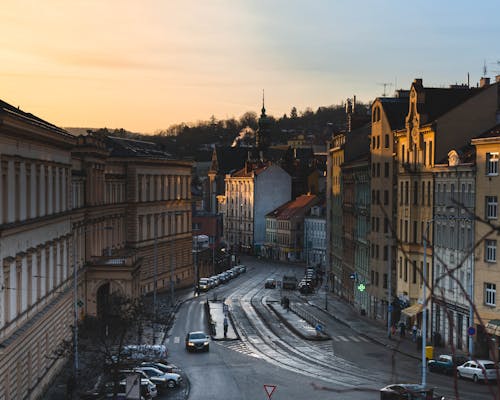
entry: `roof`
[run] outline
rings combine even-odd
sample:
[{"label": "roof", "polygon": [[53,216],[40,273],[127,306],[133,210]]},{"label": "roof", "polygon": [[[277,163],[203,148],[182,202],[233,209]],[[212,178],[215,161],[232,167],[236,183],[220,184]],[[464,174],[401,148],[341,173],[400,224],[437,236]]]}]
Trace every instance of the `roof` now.
[{"label": "roof", "polygon": [[27,123],[51,130],[56,131],[60,134],[72,137],[72,135],[68,132],[63,129],[56,126],[30,113],[22,111],[19,107],[15,107],[1,100],[0,101],[0,115],[9,115],[15,118],[20,119]]},{"label": "roof", "polygon": [[482,139],[491,138],[500,137],[500,123],[482,133],[474,138],[472,139]]},{"label": "roof", "polygon": [[422,85],[421,80],[416,80],[412,85],[417,91],[419,98],[417,102],[417,107],[419,114],[423,116],[421,123],[422,125],[433,121],[439,117],[457,106],[483,89],[484,88],[470,88],[466,86],[453,87],[449,88],[429,88]]},{"label": "roof", "polygon": [[273,217],[279,219],[289,219],[294,216],[308,209],[317,203],[319,200],[318,196],[314,195],[306,194],[308,195],[302,195],[298,197],[294,200],[288,202],[279,207],[266,215],[266,217]]},{"label": "roof", "polygon": [[241,147],[215,147],[212,156],[212,164],[210,170],[216,172],[221,175],[225,175],[234,171],[241,169],[245,164],[248,154],[248,149]]},{"label": "roof", "polygon": [[161,149],[160,146],[155,143],[146,141],[109,136],[105,136],[104,138],[111,156],[120,157],[141,157],[153,159],[163,159],[172,160],[173,158],[171,154]]},{"label": "roof", "polygon": [[235,178],[239,177],[243,178],[244,177],[250,177],[255,176],[260,174],[270,167],[270,164],[262,164],[260,163],[256,164],[252,164],[247,162],[244,167],[237,171],[232,174],[231,173],[231,177],[235,177]]},{"label": "roof", "polygon": [[390,125],[391,130],[401,129],[405,127],[405,119],[408,113],[409,101],[409,97],[396,97],[390,98],[386,97],[382,97],[377,99],[379,100]]}]

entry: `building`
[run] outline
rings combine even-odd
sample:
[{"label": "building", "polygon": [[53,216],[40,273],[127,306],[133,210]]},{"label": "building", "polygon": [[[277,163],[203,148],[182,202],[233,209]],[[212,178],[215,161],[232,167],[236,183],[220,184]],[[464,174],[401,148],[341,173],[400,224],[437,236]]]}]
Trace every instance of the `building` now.
[{"label": "building", "polygon": [[74,266],[72,256],[73,234],[71,220],[71,188],[72,166],[71,150],[75,144],[74,137],[63,130],[49,123],[4,102],[0,102],[0,311],[0,398],[8,400],[34,399],[40,396],[66,360],[55,360],[49,356],[64,339],[70,338],[73,321],[73,284]]},{"label": "building", "polygon": [[302,195],[291,201],[284,204],[267,214],[265,219],[266,231],[265,249],[263,249],[263,254],[268,257],[270,254],[273,259],[283,261],[298,261],[304,259],[305,246],[304,239],[304,218],[313,206],[319,202],[319,198],[315,195]]},{"label": "building", "polygon": [[[475,207],[475,182],[476,172],[474,148],[469,145],[457,150],[451,150],[445,162],[435,163],[434,168],[434,207],[433,272],[432,283],[433,290],[431,331],[438,334],[442,344],[464,351],[468,346],[468,329],[471,325],[470,317],[472,292],[472,281],[474,269],[473,234]],[[422,288],[423,282],[423,276],[417,272],[417,280]]]},{"label": "building", "polygon": [[500,117],[497,124],[472,140],[472,144],[476,151],[476,167],[477,165],[475,198],[477,219],[474,228],[475,249],[474,254],[473,295],[475,307],[474,324],[477,330],[475,354],[482,357],[491,357],[498,360],[498,342],[500,338],[500,310],[497,303],[496,290],[500,280],[500,271],[498,271],[498,260],[497,256],[499,219],[498,206],[498,199],[500,195],[499,161],[500,147]]},{"label": "building", "polygon": [[53,125],[0,101],[0,263],[0,398],[10,400],[39,398],[66,361],[53,355],[63,341],[71,338],[75,320],[87,315],[100,317],[110,293],[118,291],[127,296],[135,297],[175,285],[180,287],[194,284],[191,248],[190,163],[173,160],[149,142],[112,137],[95,133],[76,137]]},{"label": "building", "polygon": [[[388,304],[392,300],[396,285],[395,257],[396,245],[396,203],[397,193],[394,151],[394,132],[404,127],[405,117],[408,111],[409,92],[400,90],[396,93],[396,97],[380,97],[373,102],[371,115],[372,119],[370,141],[371,199],[370,212],[371,222],[368,237],[371,248],[370,270],[371,284],[369,290],[373,303],[377,305],[372,317],[387,319],[388,313]],[[392,322],[399,318],[399,313],[393,310]]]},{"label": "building", "polygon": [[[405,129],[399,130],[395,133],[396,144],[395,151],[398,163],[397,178],[398,191],[397,226],[399,245],[397,255],[397,293],[401,301],[410,301],[411,307],[402,311],[406,316],[421,323],[420,313],[424,303],[430,311],[429,296],[423,299],[423,286],[420,288],[419,275],[428,276],[429,289],[432,289],[430,282],[432,275],[432,239],[434,232],[433,220],[434,202],[434,183],[433,168],[436,160],[443,160],[451,149],[464,146],[473,137],[494,125],[499,102],[499,83],[491,85],[484,80],[480,88],[470,88],[465,85],[453,86],[449,88],[425,88],[421,79],[415,79],[411,86],[408,113],[405,120]],[[426,264],[424,267],[424,236],[429,239],[426,257]]]},{"label": "building", "polygon": [[[325,206],[323,202],[312,207],[304,219],[304,245],[305,251],[304,260],[306,264],[316,266],[324,271],[326,267],[326,227]],[[266,233],[266,242],[267,240],[267,231]]]},{"label": "building", "polygon": [[220,195],[219,199],[223,205],[224,213],[224,229],[225,241],[231,245],[238,252],[254,252],[260,255],[260,248],[265,242],[265,215],[280,205],[290,200],[291,192],[291,177],[281,167],[269,163],[255,162],[247,162],[244,168],[226,176],[225,183],[226,190],[224,198]]}]

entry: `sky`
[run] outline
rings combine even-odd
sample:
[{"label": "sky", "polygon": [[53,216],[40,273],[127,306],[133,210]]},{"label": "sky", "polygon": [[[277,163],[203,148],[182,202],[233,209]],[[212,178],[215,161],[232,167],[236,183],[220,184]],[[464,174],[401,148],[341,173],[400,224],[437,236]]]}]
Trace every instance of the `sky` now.
[{"label": "sky", "polygon": [[0,99],[61,127],[122,128],[136,132],[153,133],[175,124],[209,120],[212,115],[217,119],[238,118],[248,111],[260,112],[264,88],[267,114],[280,117],[295,106],[299,111],[337,104],[354,95],[363,102],[370,102],[385,92],[391,94],[395,88],[409,88],[414,78],[422,78],[425,86],[443,87],[457,83],[466,83],[469,72],[471,85],[477,85],[486,64],[488,77],[500,74],[500,46],[499,1],[425,0],[411,2],[397,0],[92,0],[15,0],[0,3]]}]

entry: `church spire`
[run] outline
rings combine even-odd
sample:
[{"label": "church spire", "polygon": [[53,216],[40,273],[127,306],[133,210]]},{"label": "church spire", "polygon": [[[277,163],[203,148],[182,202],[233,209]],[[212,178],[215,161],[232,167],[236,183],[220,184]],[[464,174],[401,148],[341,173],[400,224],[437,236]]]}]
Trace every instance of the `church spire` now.
[{"label": "church spire", "polygon": [[265,111],[267,110],[265,110],[264,93],[264,88],[262,91],[263,93],[262,102],[261,117],[265,117],[266,116]]}]

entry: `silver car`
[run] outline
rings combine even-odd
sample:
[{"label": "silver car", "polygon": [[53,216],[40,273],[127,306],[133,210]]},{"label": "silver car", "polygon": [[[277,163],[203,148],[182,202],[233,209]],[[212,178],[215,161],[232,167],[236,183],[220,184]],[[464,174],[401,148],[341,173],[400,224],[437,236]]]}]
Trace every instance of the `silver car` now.
[{"label": "silver car", "polygon": [[491,381],[497,379],[498,368],[494,362],[490,360],[471,360],[457,367],[457,376],[460,378],[467,378],[472,379],[475,383],[486,380]]}]

